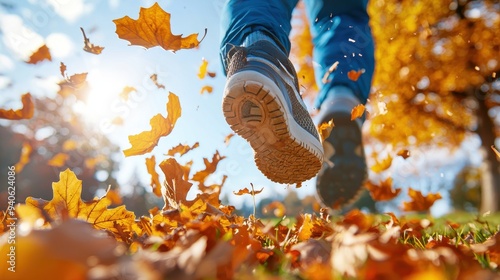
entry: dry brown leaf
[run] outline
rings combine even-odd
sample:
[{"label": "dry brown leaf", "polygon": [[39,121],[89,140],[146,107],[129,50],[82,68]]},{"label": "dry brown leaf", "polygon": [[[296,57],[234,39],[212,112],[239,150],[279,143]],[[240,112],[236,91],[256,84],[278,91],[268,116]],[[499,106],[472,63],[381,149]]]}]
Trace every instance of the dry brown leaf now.
[{"label": "dry brown leaf", "polygon": [[396,154],[399,156],[403,157],[404,159],[408,159],[406,158],[410,157],[410,151],[406,149],[402,150],[401,150]]},{"label": "dry brown leaf", "polygon": [[158,75],[156,74],[152,74],[150,77],[150,78],[159,90],[160,89],[165,89],[165,86],[162,84],[158,82]]},{"label": "dry brown leaf", "polygon": [[409,187],[408,193],[412,201],[408,202],[403,202],[403,210],[406,211],[428,211],[432,205],[433,205],[436,200],[441,199],[441,195],[438,193],[430,193],[425,196],[423,196],[421,192],[413,189]]},{"label": "dry brown leaf", "polygon": [[227,137],[224,138],[224,142],[226,146],[228,146],[230,142],[230,141],[235,134],[233,133],[231,133],[225,136]]},{"label": "dry brown leaf", "polygon": [[165,185],[162,189],[162,194],[165,201],[164,209],[177,209],[180,203],[185,203],[187,200],[187,195],[192,185],[187,179],[185,170],[174,158],[170,158],[160,163],[160,167],[165,175]]},{"label": "dry brown leaf", "polygon": [[49,48],[44,44],[36,51],[32,54],[27,62],[27,63],[32,64],[36,64],[44,60],[47,60],[52,61],[52,60]]},{"label": "dry brown leaf", "polygon": [[166,50],[172,51],[174,52],[181,49],[189,49],[197,47],[206,34],[206,28],[205,30],[205,34],[199,42],[197,39],[198,33],[192,34],[186,37],[182,37],[182,35],[173,35],[171,31],[170,19],[171,15],[163,10],[158,3],[156,3],[148,8],[141,7],[138,20],[134,20],[127,16],[113,20],[116,26],[116,32],[121,39],[128,40],[131,45],[137,45],[149,48],[159,46]]},{"label": "dry brown leaf", "polygon": [[233,191],[234,194],[240,196],[245,194],[249,194],[253,195],[253,196],[262,192],[263,191],[263,187],[261,190],[250,190],[247,188],[243,188],[245,189],[241,189],[236,192]]},{"label": "dry brown leaf", "polygon": [[365,111],[365,106],[363,104],[359,104],[353,108],[351,112],[351,121],[355,120],[356,119],[361,117]]},{"label": "dry brown leaf", "polygon": [[140,155],[152,151],[157,144],[161,137],[169,135],[173,129],[177,120],[181,114],[181,108],[179,98],[174,93],[170,92],[169,95],[169,100],[166,106],[167,110],[167,117],[163,117],[160,113],[156,115],[150,120],[151,130],[142,132],[139,134],[129,136],[129,142],[131,143],[132,147],[123,151],[126,156]]},{"label": "dry brown leaf", "polygon": [[30,93],[25,93],[27,94],[22,95],[21,99],[23,107],[20,109],[15,110],[11,109],[8,110],[4,109],[0,109],[0,118],[12,120],[29,119],[33,118],[34,111],[34,107],[35,107]]},{"label": "dry brown leaf", "polygon": [[98,54],[102,54],[101,53],[104,48],[104,47],[99,46],[95,45],[90,42],[89,38],[87,38],[84,30],[81,26],[80,29],[81,29],[84,39],[84,45],[83,50],[90,53],[98,55]]},{"label": "dry brown leaf", "polygon": [[377,185],[373,184],[373,183],[368,181],[366,184],[366,187],[369,191],[372,198],[376,201],[385,201],[390,200],[398,196],[401,191],[401,189],[393,189],[392,186],[393,179],[390,177],[383,181],[382,181]]},{"label": "dry brown leaf", "polygon": [[191,146],[188,145],[184,145],[180,144],[172,148],[168,151],[166,155],[173,156],[179,154],[179,156],[181,156],[194,149],[199,147],[199,142],[197,142]]},{"label": "dry brown leaf", "polygon": [[199,171],[193,175],[192,180],[202,183],[204,183],[205,179],[210,175],[214,173],[216,169],[219,162],[225,158],[225,156],[221,156],[218,151],[216,151],[212,158],[212,161],[208,161],[210,160],[206,158],[202,159],[204,160],[205,168],[204,170]]},{"label": "dry brown leaf", "polygon": [[150,174],[151,178],[151,182],[150,184],[152,188],[153,192],[156,196],[160,197],[162,196],[161,189],[162,186],[160,182],[159,175],[156,171],[156,160],[154,155],[153,154],[150,158],[146,158],[146,165],[148,174]]}]

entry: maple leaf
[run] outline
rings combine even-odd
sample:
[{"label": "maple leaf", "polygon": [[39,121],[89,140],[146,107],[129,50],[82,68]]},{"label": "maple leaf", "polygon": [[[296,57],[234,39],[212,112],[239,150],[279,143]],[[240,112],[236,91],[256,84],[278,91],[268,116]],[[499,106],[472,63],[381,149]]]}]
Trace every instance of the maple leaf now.
[{"label": "maple leaf", "polygon": [[200,94],[202,94],[206,92],[208,93],[212,93],[213,89],[213,87],[209,85],[206,85],[202,87],[200,91]]},{"label": "maple leaf", "polygon": [[34,104],[30,93],[25,93],[27,94],[22,95],[21,100],[23,107],[20,109],[16,110],[10,109],[8,110],[4,109],[0,109],[0,118],[12,120],[28,119],[32,118],[32,117],[34,113]]},{"label": "maple leaf", "polygon": [[104,47],[99,46],[95,45],[90,42],[89,38],[87,38],[84,30],[81,26],[80,29],[81,29],[84,39],[84,45],[83,50],[90,53],[98,55],[98,54],[102,54],[101,53],[104,48]]},{"label": "maple leaf", "polygon": [[165,202],[164,209],[173,208],[178,208],[180,203],[187,201],[187,195],[192,185],[186,178],[186,175],[183,167],[173,158],[169,158],[160,163],[160,167],[165,175],[165,185],[162,189],[162,194],[164,198]]},{"label": "maple leaf", "polygon": [[392,164],[392,160],[393,160],[392,156],[388,155],[386,158],[380,161],[378,159],[374,160],[376,161],[374,165],[371,166],[371,170],[375,172],[375,173],[379,173],[383,171],[388,169]]},{"label": "maple leaf", "polygon": [[128,101],[130,93],[134,91],[138,91],[133,87],[129,86],[125,86],[120,94],[119,93],[120,98],[124,100],[124,101]]},{"label": "maple leaf", "polygon": [[363,114],[365,110],[365,106],[363,104],[359,104],[353,108],[351,112],[351,121],[356,120],[354,119],[360,118]]},{"label": "maple leaf", "polygon": [[155,171],[156,163],[155,157],[154,155],[149,158],[146,158],[146,163],[147,171],[151,176],[151,182],[150,184],[153,190],[153,192],[156,196],[160,197],[162,196],[161,189],[161,184],[159,178],[159,174]]},{"label": "maple leaf", "polygon": [[333,119],[329,120],[331,121],[321,123],[318,127],[318,131],[320,135],[322,142],[324,142],[326,138],[328,138],[332,130],[335,125],[333,121]]},{"label": "maple leaf", "polygon": [[413,189],[409,187],[408,194],[412,200],[409,202],[403,202],[403,210],[406,211],[428,211],[432,205],[433,205],[436,200],[441,199],[441,195],[438,193],[429,193],[428,195],[424,196],[423,196],[421,192]]},{"label": "maple leaf", "polygon": [[170,149],[167,153],[167,155],[172,156],[176,156],[174,155],[179,154],[179,156],[181,156],[194,149],[199,147],[199,142],[197,142],[191,146],[188,145],[184,145],[180,144]]},{"label": "maple leaf", "polygon": [[64,166],[66,162],[69,158],[69,155],[65,153],[58,153],[52,157],[48,162],[47,164],[54,167],[60,167]]},{"label": "maple leaf", "polygon": [[204,170],[199,171],[193,175],[192,180],[200,182],[204,182],[205,180],[209,175],[214,173],[216,169],[218,164],[221,160],[225,158],[225,156],[221,156],[217,150],[216,153],[213,155],[211,163],[207,158],[203,158],[205,166]]},{"label": "maple leaf", "polygon": [[17,173],[23,172],[22,171],[23,169],[26,164],[29,163],[30,159],[30,156],[32,151],[32,147],[29,142],[24,142],[21,151],[21,153],[19,161],[15,164],[15,169]]},{"label": "maple leaf", "polygon": [[197,39],[198,33],[192,34],[186,37],[182,37],[182,35],[173,35],[171,31],[170,19],[171,15],[163,10],[158,3],[156,3],[148,8],[141,7],[138,20],[134,20],[127,16],[113,20],[116,26],[116,32],[119,38],[129,41],[131,45],[137,45],[149,48],[159,46],[168,51],[168,50],[174,52],[181,49],[189,49],[197,47],[206,34],[206,28],[205,30],[205,34],[199,42]]},{"label": "maple leaf", "polygon": [[385,201],[390,200],[396,197],[401,191],[401,189],[394,189],[392,188],[392,184],[393,180],[390,177],[385,180],[380,182],[379,185],[376,185],[371,182],[368,181],[366,184],[366,188],[370,191],[370,194],[375,201]]},{"label": "maple leaf", "polygon": [[123,151],[125,156],[140,155],[152,151],[157,144],[160,138],[169,135],[173,129],[177,120],[181,114],[181,109],[178,97],[174,93],[170,92],[168,98],[169,100],[166,106],[167,110],[167,116],[166,118],[159,114],[156,115],[150,120],[151,130],[143,132],[139,134],[129,136],[129,141],[133,147]]},{"label": "maple leaf", "polygon": [[363,69],[362,69],[357,71],[355,70],[350,70],[347,74],[348,78],[353,81],[357,81],[361,75],[362,74],[366,71]]},{"label": "maple leaf", "polygon": [[44,44],[37,50],[32,54],[27,62],[29,64],[36,64],[44,60],[47,60],[52,61],[52,59],[49,48]]},{"label": "maple leaf", "polygon": [[165,89],[165,86],[164,85],[159,83],[158,80],[158,76],[157,74],[153,74],[150,76],[151,82],[152,80],[154,84],[155,84],[158,89]]},{"label": "maple leaf", "polygon": [[250,190],[247,188],[243,188],[245,189],[241,189],[236,192],[233,191],[234,194],[240,196],[246,194],[251,194],[252,196],[256,196],[254,195],[261,193],[263,191],[263,187],[261,190]]}]

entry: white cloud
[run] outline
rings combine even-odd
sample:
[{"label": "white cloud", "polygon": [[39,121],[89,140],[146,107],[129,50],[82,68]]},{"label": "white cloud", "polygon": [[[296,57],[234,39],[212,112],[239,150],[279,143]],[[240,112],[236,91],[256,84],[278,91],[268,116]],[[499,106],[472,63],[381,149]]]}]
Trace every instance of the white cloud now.
[{"label": "white cloud", "polygon": [[11,70],[14,66],[14,62],[8,57],[2,54],[0,54],[0,72],[6,71],[7,70]]},{"label": "white cloud", "polygon": [[20,17],[16,15],[6,14],[2,14],[0,18],[0,29],[3,33],[3,42],[7,49],[8,49],[18,58],[23,60],[27,60],[33,52],[35,52],[38,48],[44,44],[43,37],[31,29],[26,26],[23,21]]},{"label": "white cloud", "polygon": [[7,77],[3,76],[0,76],[0,89],[4,89],[8,87],[11,83],[11,79]]},{"label": "white cloud", "polygon": [[93,9],[93,5],[89,4],[84,0],[47,0],[48,4],[52,6],[57,14],[69,22],[73,22],[86,13],[90,13]]},{"label": "white cloud", "polygon": [[46,44],[47,46],[50,50],[52,57],[57,58],[63,58],[71,54],[75,47],[73,43],[70,38],[66,35],[61,33],[52,33],[46,37]]}]

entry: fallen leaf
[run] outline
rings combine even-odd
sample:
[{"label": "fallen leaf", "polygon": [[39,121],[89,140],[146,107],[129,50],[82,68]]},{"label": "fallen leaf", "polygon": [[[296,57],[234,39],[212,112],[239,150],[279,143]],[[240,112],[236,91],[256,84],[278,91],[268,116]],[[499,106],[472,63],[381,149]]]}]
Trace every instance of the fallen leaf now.
[{"label": "fallen leaf", "polygon": [[375,173],[379,173],[388,169],[392,164],[392,160],[393,160],[392,156],[388,155],[386,158],[380,161],[378,159],[374,160],[376,161],[374,165],[371,166],[371,170],[375,172]]},{"label": "fallen leaf", "polygon": [[128,101],[130,93],[135,91],[136,92],[138,91],[133,87],[129,86],[125,86],[122,91],[119,95],[122,100],[127,101]]},{"label": "fallen leaf", "polygon": [[160,138],[169,135],[173,129],[177,120],[181,114],[181,109],[178,96],[171,92],[169,94],[169,100],[166,106],[167,110],[167,116],[166,118],[159,114],[156,115],[150,120],[151,130],[143,132],[139,134],[129,136],[129,141],[133,147],[123,151],[126,156],[139,155],[147,153],[153,150],[156,145],[157,145]]},{"label": "fallen leaf", "polygon": [[18,173],[22,172],[23,169],[26,164],[29,163],[30,160],[30,156],[32,152],[32,147],[29,142],[24,142],[21,151],[21,153],[19,161],[15,164],[15,169],[16,173]]},{"label": "fallen leaf", "polygon": [[212,158],[212,161],[210,161],[206,158],[203,158],[205,166],[204,170],[199,171],[193,175],[192,180],[197,181],[201,183],[203,183],[205,180],[209,175],[214,173],[216,169],[218,164],[221,160],[225,158],[225,156],[221,156],[218,151],[216,151]]},{"label": "fallen leaf", "polygon": [[66,162],[69,158],[69,155],[65,153],[58,153],[52,157],[48,162],[47,164],[54,167],[60,167],[64,166]]},{"label": "fallen leaf", "polygon": [[162,190],[162,194],[164,198],[165,202],[164,209],[177,209],[180,203],[187,201],[187,195],[192,185],[187,179],[185,171],[183,167],[173,158],[169,158],[160,163],[160,167],[165,175],[165,184]]},{"label": "fallen leaf", "polygon": [[393,179],[390,177],[383,181],[382,181],[377,185],[369,181],[366,183],[366,187],[369,191],[372,198],[376,201],[387,201],[392,199],[399,195],[401,191],[401,189],[393,189],[392,186]]},{"label": "fallen leaf", "polygon": [[150,78],[159,90],[160,89],[165,89],[165,86],[164,85],[159,83],[158,81],[158,77],[157,74],[152,74],[150,77]]},{"label": "fallen leaf", "polygon": [[181,49],[189,49],[197,47],[206,34],[206,28],[205,30],[205,34],[199,42],[197,39],[198,33],[192,34],[186,37],[182,37],[182,35],[173,35],[171,31],[170,19],[171,15],[163,10],[158,3],[156,3],[148,8],[141,7],[138,20],[134,20],[127,16],[113,20],[116,26],[116,32],[119,38],[129,41],[131,45],[137,45],[149,48],[159,46],[166,50],[174,52]]},{"label": "fallen leaf", "polygon": [[194,149],[199,147],[199,142],[197,142],[191,146],[187,145],[184,145],[180,144],[170,149],[167,153],[167,155],[172,156],[179,154],[179,156],[181,156]]},{"label": "fallen leaf", "polygon": [[25,93],[27,94],[22,95],[21,100],[23,107],[20,109],[15,110],[11,109],[8,110],[4,109],[0,109],[0,118],[12,120],[30,119],[33,117],[34,111],[34,107],[35,107],[30,93]]},{"label": "fallen leaf", "polygon": [[151,182],[150,184],[153,190],[153,192],[156,196],[160,197],[162,196],[161,189],[162,186],[159,179],[159,175],[156,171],[155,169],[156,165],[156,160],[154,155],[153,154],[150,158],[146,158],[146,165],[148,174],[150,174],[151,178]]},{"label": "fallen leaf", "polygon": [[357,81],[361,75],[362,74],[366,71],[363,69],[362,69],[357,71],[355,70],[350,70],[347,74],[348,78],[353,81]]},{"label": "fallen leaf", "polygon": [[262,192],[263,191],[263,187],[261,190],[250,190],[247,188],[243,188],[245,189],[241,189],[236,192],[233,191],[234,194],[240,196],[245,194],[249,194],[253,195],[253,196]]},{"label": "fallen leaf", "polygon": [[351,112],[351,121],[355,120],[356,119],[361,117],[365,111],[365,106],[363,104],[359,104],[353,108]]},{"label": "fallen leaf", "polygon": [[324,142],[329,136],[332,130],[335,125],[333,121],[333,119],[329,120],[331,121],[321,123],[318,128],[318,131],[320,135],[322,142]]},{"label": "fallen leaf", "polygon": [[441,195],[438,193],[429,193],[428,195],[424,196],[423,196],[421,192],[413,189],[409,187],[408,194],[410,196],[411,200],[410,202],[403,202],[403,210],[406,211],[428,211],[432,205],[433,205],[436,200],[441,199]]},{"label": "fallen leaf", "polygon": [[90,53],[98,55],[98,54],[102,54],[101,53],[104,48],[104,47],[99,46],[95,45],[90,42],[89,38],[87,38],[84,30],[81,26],[80,29],[81,29],[84,39],[84,45],[83,50]]},{"label": "fallen leaf", "polygon": [[27,62],[29,64],[36,64],[44,60],[47,60],[52,61],[52,60],[49,48],[44,44],[36,51],[32,54]]},{"label": "fallen leaf", "polygon": [[210,94],[211,92],[212,94],[213,88],[213,87],[209,85],[206,85],[202,87],[200,91],[200,94],[204,94],[206,92]]}]

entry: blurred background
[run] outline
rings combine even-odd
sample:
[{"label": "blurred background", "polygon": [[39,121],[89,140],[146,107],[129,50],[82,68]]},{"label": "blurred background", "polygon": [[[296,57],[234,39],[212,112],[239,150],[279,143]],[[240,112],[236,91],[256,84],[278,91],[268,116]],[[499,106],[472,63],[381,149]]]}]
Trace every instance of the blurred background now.
[{"label": "blurred background", "polygon": [[[104,195],[108,187],[118,191],[126,208],[141,216],[154,206],[163,207],[163,200],[152,193],[145,160],[154,155],[158,163],[167,158],[166,152],[179,144],[192,146],[199,142],[199,147],[176,159],[183,164],[192,161],[192,173],[204,169],[204,158],[211,160],[217,150],[224,157],[207,181],[212,184],[222,184],[221,202],[232,204],[244,215],[254,212],[252,196],[236,196],[233,192],[245,188],[264,189],[256,198],[258,215],[272,215],[261,211],[275,199],[284,203],[288,215],[318,210],[314,178],[299,187],[272,183],[255,168],[252,149],[238,135],[226,140],[231,132],[222,115],[221,100],[225,80],[219,58],[219,19],[224,0],[157,1],[171,16],[172,33],[187,35],[197,32],[199,40],[208,31],[198,48],[173,53],[157,47],[145,49],[118,38],[113,20],[127,15],[136,20],[141,7],[151,7],[156,1],[86,0],[0,0],[0,109],[21,108],[21,95],[29,91],[35,100],[35,116],[28,120],[0,120],[0,210],[7,206],[7,167],[17,164],[16,201],[23,202],[29,196],[51,200],[52,194],[51,183],[59,180],[59,173],[69,167],[83,182],[82,200]],[[490,146],[499,147],[500,101],[500,3],[496,1],[420,1],[372,0],[369,5],[372,29],[376,44],[376,69],[371,96],[366,108],[367,120],[364,126],[364,142],[370,168],[369,180],[375,184],[392,177],[394,187],[403,189],[398,197],[388,202],[374,202],[367,191],[354,206],[373,212],[401,212],[401,202],[408,199],[407,190],[411,187],[425,194],[439,192],[443,198],[435,203],[430,212],[438,216],[456,210],[474,212],[497,211],[500,198],[500,164]],[[165,106],[169,91],[179,96],[182,113],[172,133],[162,138],[153,152],[140,156],[125,157],[122,151],[130,147],[128,136],[150,129],[149,120],[158,113],[166,116]],[[304,98],[311,104],[315,94],[314,67],[307,22],[300,4],[294,14],[292,35],[292,60],[298,69]],[[66,76],[87,72],[85,83],[67,89],[59,66],[66,65]],[[30,56],[45,44],[50,51],[51,59],[29,64]],[[99,55],[83,51],[84,39],[81,27],[92,44],[105,47]],[[207,68],[215,77],[198,77],[203,60],[208,62]],[[123,95],[127,87],[133,87],[126,99]],[[156,74],[156,83],[150,77]],[[211,92],[201,89],[211,87]]]}]

